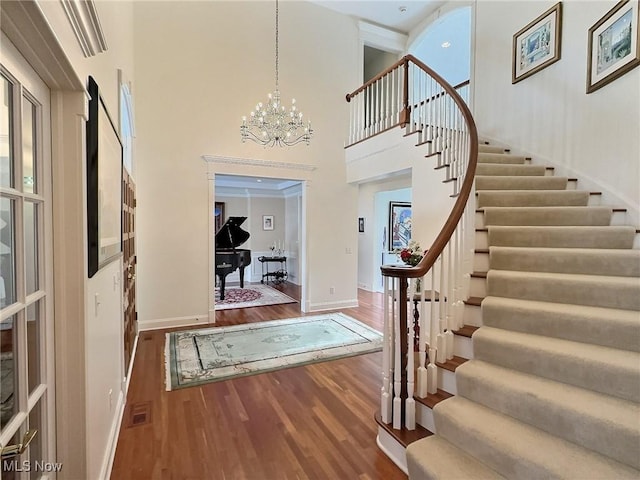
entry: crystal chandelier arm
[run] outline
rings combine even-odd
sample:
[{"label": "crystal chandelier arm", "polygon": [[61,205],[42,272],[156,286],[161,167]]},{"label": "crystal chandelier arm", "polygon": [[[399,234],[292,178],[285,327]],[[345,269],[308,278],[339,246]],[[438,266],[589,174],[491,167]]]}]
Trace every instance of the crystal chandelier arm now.
[{"label": "crystal chandelier arm", "polygon": [[242,116],[241,139],[243,143],[248,139],[263,146],[292,146],[303,142],[308,145],[313,134],[310,121],[305,125],[302,119],[303,115],[297,108],[294,98],[289,110],[280,103],[279,78],[279,1],[275,0],[276,4],[275,15],[275,74],[276,88],[274,93],[268,95],[268,100],[266,104],[258,103],[249,118]]}]

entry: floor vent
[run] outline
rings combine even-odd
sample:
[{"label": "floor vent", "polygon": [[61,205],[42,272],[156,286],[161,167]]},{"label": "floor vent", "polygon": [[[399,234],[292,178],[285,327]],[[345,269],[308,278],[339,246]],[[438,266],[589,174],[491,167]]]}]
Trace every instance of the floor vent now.
[{"label": "floor vent", "polygon": [[151,402],[142,402],[131,405],[129,409],[128,417],[127,428],[135,427],[148,424],[151,422]]}]

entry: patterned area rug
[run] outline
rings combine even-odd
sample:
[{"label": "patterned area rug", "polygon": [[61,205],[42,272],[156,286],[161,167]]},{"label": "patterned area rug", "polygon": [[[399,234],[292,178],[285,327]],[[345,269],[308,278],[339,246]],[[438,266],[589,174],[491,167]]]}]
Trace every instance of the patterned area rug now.
[{"label": "patterned area rug", "polygon": [[166,389],[170,390],[286,368],[378,351],[382,349],[383,338],[381,333],[342,313],[331,313],[319,315],[230,326],[167,333],[165,351]]},{"label": "patterned area rug", "polygon": [[220,301],[219,288],[215,289],[215,310],[219,310],[243,308],[297,302],[296,300],[267,285],[257,284],[250,285],[246,284],[244,289],[237,286],[227,286],[225,289],[225,299]]}]

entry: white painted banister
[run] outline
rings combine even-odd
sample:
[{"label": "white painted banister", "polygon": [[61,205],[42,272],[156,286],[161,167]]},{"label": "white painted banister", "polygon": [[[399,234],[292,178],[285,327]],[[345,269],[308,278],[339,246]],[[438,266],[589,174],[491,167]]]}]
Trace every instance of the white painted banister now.
[{"label": "white painted banister", "polygon": [[[438,364],[453,358],[453,331],[462,327],[463,302],[467,298],[473,251],[473,216],[475,212],[475,197],[471,195],[477,160],[478,140],[476,127],[468,107],[469,81],[453,87],[414,56],[408,55],[346,97],[350,105],[350,124],[347,143],[348,147],[395,127],[403,127],[405,134],[417,134],[417,156],[429,158],[444,181],[451,185],[451,195],[456,201],[440,232],[417,266],[382,266],[382,273],[385,279],[384,306],[385,311],[381,399],[381,419],[395,429],[415,429],[415,395],[423,397],[437,393],[438,377]],[[418,364],[414,365],[415,349],[418,353]],[[420,289],[416,292],[416,279],[420,280]],[[431,289],[426,289],[427,279]]]}]

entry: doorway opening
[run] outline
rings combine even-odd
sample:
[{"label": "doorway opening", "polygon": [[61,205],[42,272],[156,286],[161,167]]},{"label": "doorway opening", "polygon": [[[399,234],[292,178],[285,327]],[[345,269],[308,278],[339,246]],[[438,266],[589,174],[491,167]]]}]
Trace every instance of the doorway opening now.
[{"label": "doorway opening", "polygon": [[[304,278],[306,270],[305,227],[306,223],[305,204],[305,181],[300,179],[263,177],[229,174],[216,174],[209,178],[212,185],[212,193],[210,201],[210,248],[212,252],[210,263],[210,322],[215,308],[214,290],[219,279],[216,268],[215,251],[221,241],[216,242],[216,235],[222,228],[221,235],[225,236],[224,243],[227,243],[229,224],[240,222],[242,244],[232,246],[249,251],[244,255],[250,259],[250,263],[231,272],[226,275],[225,285],[233,285],[240,282],[240,268],[244,269],[243,279],[245,283],[264,283],[272,286],[285,281],[299,288],[301,292],[300,308],[304,310],[306,295]],[[283,262],[271,264],[268,259],[283,258]]]}]

